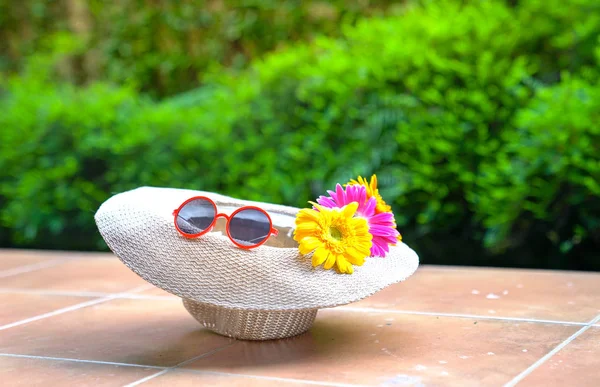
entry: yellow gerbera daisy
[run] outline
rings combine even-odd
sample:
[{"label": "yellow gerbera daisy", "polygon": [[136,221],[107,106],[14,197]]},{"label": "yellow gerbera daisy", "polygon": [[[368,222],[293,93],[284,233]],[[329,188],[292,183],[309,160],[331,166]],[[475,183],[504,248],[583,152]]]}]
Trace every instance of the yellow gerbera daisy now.
[{"label": "yellow gerbera daisy", "polygon": [[335,266],[339,273],[353,274],[353,265],[361,266],[370,254],[372,236],[369,232],[368,222],[362,218],[353,218],[358,206],[357,202],[351,203],[342,208],[327,208],[311,202],[318,211],[313,209],[301,209],[296,218],[296,228],[294,232],[294,238],[299,244],[299,251],[304,255],[314,251],[312,258],[312,265],[316,267],[322,264],[324,269],[328,270]]},{"label": "yellow gerbera daisy", "polygon": [[376,197],[377,202],[375,213],[391,212],[392,211],[391,207],[384,201],[382,197],[379,193],[377,186],[377,178],[375,174],[373,174],[370,182],[365,178],[359,176],[357,180],[352,179],[347,185],[361,185],[366,187],[367,198]]}]

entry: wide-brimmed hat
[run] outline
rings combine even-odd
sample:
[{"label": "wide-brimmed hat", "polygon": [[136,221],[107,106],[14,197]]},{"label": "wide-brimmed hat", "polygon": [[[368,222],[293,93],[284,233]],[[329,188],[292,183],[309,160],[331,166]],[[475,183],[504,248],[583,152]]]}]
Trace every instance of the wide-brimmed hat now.
[{"label": "wide-brimmed hat", "polygon": [[[350,303],[368,296],[391,284],[402,281],[414,273],[418,266],[418,255],[403,242],[391,247],[385,258],[369,258],[350,275],[339,274],[334,271],[311,266],[311,256],[302,256],[292,236],[295,218],[299,209],[285,206],[237,199],[209,192],[167,188],[143,187],[115,195],[101,205],[95,216],[99,230],[111,250],[133,271],[152,284],[184,299],[184,305],[201,323],[220,333],[239,338],[264,339],[290,336],[304,331],[310,327],[318,309]],[[194,239],[185,238],[177,232],[174,226],[173,211],[184,201],[195,196],[207,196],[215,202],[220,212],[229,214],[242,206],[257,206],[267,211],[279,233],[257,248],[248,250],[238,248],[224,235],[216,230]]]}]

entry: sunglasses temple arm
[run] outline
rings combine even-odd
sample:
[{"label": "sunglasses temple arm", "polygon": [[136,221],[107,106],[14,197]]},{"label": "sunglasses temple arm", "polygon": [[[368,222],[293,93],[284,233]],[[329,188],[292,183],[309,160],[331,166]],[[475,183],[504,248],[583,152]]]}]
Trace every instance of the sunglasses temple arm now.
[{"label": "sunglasses temple arm", "polygon": [[271,235],[277,236],[279,232],[277,229],[273,228],[272,227],[270,234]]}]

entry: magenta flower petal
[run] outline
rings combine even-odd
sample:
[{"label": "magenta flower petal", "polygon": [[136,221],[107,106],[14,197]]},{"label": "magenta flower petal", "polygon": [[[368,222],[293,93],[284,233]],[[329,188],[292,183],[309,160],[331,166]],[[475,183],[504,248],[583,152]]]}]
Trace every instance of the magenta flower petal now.
[{"label": "magenta flower petal", "polygon": [[381,236],[388,237],[388,236],[393,238],[397,236],[397,232],[394,228],[387,226],[383,226],[376,224],[370,224],[369,232],[373,234],[374,236],[377,235]]},{"label": "magenta flower petal", "polygon": [[394,218],[393,214],[388,212],[384,212],[384,213],[375,214],[373,217],[373,221],[378,224],[383,225],[388,225],[393,226],[394,222]]},{"label": "magenta flower petal", "polygon": [[[341,185],[339,184],[337,184],[336,187],[337,201],[341,200],[345,195],[344,195],[345,193]],[[347,203],[352,201],[349,201],[345,204],[349,204]]]},{"label": "magenta flower petal", "polygon": [[[376,210],[377,203],[376,199],[374,198],[370,198],[375,200],[369,200],[365,206],[365,212],[368,213],[375,213],[375,208]],[[366,194],[365,197],[366,199]]]},{"label": "magenta flower petal", "polygon": [[327,208],[335,208],[336,206],[336,204],[331,198],[323,196],[319,196],[321,197],[317,198],[317,203]]}]

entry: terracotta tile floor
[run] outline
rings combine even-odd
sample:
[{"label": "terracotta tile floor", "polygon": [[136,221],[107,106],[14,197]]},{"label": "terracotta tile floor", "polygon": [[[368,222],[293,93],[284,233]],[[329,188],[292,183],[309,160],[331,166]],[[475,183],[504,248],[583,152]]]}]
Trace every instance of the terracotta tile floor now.
[{"label": "terracotta tile floor", "polygon": [[205,330],[186,312],[178,298],[145,283],[110,254],[97,254],[0,250],[0,385],[5,386],[96,386],[192,386],[280,386],[284,385],[329,386],[550,386],[600,386],[599,360],[600,356],[600,273],[585,273],[469,268],[423,267],[405,283],[396,285],[358,303],[320,311],[313,328],[306,334],[286,340],[263,342],[244,342],[222,337]]}]

